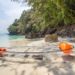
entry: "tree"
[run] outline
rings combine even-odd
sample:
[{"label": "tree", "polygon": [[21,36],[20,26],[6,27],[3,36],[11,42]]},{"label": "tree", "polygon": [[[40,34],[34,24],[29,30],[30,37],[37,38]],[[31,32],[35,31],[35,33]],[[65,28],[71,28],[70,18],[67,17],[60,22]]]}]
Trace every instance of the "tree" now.
[{"label": "tree", "polygon": [[32,9],[36,9],[34,10],[38,12],[36,13],[41,12],[41,16],[43,16],[45,21],[46,25],[48,24],[49,25],[53,25],[53,26],[57,25],[61,22],[63,21],[64,23],[64,25],[68,25],[74,23],[75,21],[75,16],[74,18],[75,12],[75,10],[73,6],[75,6],[75,1],[73,0],[27,0],[27,2],[34,8]]}]

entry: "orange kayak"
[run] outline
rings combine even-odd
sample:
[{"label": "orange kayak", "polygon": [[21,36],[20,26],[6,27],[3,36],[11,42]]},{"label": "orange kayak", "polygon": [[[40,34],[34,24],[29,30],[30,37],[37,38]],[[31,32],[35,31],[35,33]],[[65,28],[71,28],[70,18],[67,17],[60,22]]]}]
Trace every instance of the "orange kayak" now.
[{"label": "orange kayak", "polygon": [[0,56],[3,56],[6,51],[6,49],[4,48],[0,48]]},{"label": "orange kayak", "polygon": [[73,47],[71,44],[65,42],[61,42],[59,45],[60,50],[64,53],[64,54],[69,55],[71,54]]}]

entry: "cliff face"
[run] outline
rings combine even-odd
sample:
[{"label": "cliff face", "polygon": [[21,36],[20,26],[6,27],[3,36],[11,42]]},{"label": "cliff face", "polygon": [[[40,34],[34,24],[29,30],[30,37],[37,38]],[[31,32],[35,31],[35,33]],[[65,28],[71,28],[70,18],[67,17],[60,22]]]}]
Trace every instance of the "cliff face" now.
[{"label": "cliff face", "polygon": [[75,37],[75,25],[70,25],[66,26],[62,26],[57,29],[56,33],[61,36],[74,37]]},{"label": "cliff face", "polygon": [[43,37],[48,34],[56,34],[60,36],[64,37],[68,36],[66,37],[75,37],[75,25],[69,25],[67,26],[63,26],[55,28],[50,28],[46,29],[43,31],[35,33],[31,32],[26,34],[26,38],[38,38]]}]

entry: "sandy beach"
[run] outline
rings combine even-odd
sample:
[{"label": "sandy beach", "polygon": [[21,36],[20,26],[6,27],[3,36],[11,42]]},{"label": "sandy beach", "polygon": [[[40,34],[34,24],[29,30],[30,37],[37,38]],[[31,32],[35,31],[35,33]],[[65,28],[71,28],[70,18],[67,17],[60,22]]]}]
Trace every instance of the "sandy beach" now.
[{"label": "sandy beach", "polygon": [[52,50],[58,50],[58,52],[54,51],[56,52],[51,52],[45,55],[44,54],[45,58],[42,60],[36,60],[30,57],[28,58],[21,57],[23,58],[15,57],[6,57],[2,59],[6,59],[7,61],[2,62],[1,60],[0,63],[0,75],[75,75],[75,59],[74,61],[75,57],[74,59],[70,61],[64,62],[63,58],[61,56],[62,54],[59,50],[57,46],[59,42],[51,43],[47,43],[43,40],[45,39],[40,39],[42,40],[32,41],[31,42],[27,41],[26,42],[23,40],[17,41],[19,40],[15,41],[12,41],[11,43],[13,47],[16,46],[30,46],[30,47],[29,49],[21,48],[23,49],[19,48],[18,49],[18,50],[14,48],[13,50],[21,51],[25,52],[24,51],[30,52],[31,51],[35,52],[39,52],[43,51],[44,52]]}]

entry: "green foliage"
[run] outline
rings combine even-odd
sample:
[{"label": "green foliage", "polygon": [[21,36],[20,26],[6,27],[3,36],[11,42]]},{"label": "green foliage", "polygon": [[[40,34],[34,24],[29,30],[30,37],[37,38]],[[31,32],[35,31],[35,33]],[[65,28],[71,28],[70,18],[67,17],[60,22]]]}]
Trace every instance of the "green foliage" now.
[{"label": "green foliage", "polygon": [[30,3],[29,4],[34,8],[32,9],[36,9],[34,10],[38,12],[36,13],[40,12],[41,13],[41,17],[42,15],[45,22],[46,27],[47,25],[55,27],[55,26],[59,25],[59,23],[63,21],[64,23],[64,25],[73,24],[75,21],[75,16],[74,18],[75,12],[75,10],[73,6],[75,6],[75,1],[73,0],[28,0],[26,1]]},{"label": "green foliage", "polygon": [[17,29],[17,27],[12,25],[8,28],[10,34],[14,34],[12,35],[17,34],[18,34]]},{"label": "green foliage", "polygon": [[[14,32],[21,34],[27,34],[31,32],[37,33],[40,32],[44,31],[46,28],[55,28],[61,25],[70,25],[75,24],[75,7],[74,9],[75,5],[75,0],[23,0],[26,2],[32,7],[30,10],[24,11],[23,12],[19,20],[15,20],[13,24],[12,23],[12,27],[11,25],[8,30],[9,30],[10,33],[11,31]],[[20,1],[22,0],[18,0]],[[15,27],[17,28],[14,28]]]}]

